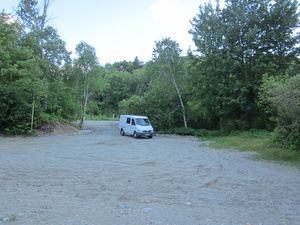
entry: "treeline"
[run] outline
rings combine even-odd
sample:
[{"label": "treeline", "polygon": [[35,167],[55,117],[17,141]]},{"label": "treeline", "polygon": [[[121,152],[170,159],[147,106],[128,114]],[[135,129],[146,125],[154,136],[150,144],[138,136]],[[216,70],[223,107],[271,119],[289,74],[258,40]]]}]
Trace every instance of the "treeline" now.
[{"label": "treeline", "polygon": [[76,46],[76,58],[71,59],[71,53],[66,50],[66,43],[62,40],[54,27],[48,26],[49,18],[47,14],[51,1],[21,0],[16,10],[15,18],[5,12],[0,13],[0,132],[11,134],[29,133],[55,117],[71,121],[80,120],[83,127],[86,115],[95,116],[103,115],[108,116],[124,114],[140,114],[149,116],[156,130],[178,127],[198,129],[219,130],[225,133],[236,130],[264,129],[277,131],[276,141],[293,149],[300,150],[300,108],[299,37],[297,30],[299,23],[298,2],[291,0],[226,0],[226,7],[222,8],[217,4],[207,3],[199,7],[199,13],[192,19],[190,33],[197,48],[196,52],[189,51],[183,55],[178,42],[167,38],[157,41],[150,61],[143,63],[137,57],[132,61],[116,62],[112,64],[101,65],[92,46],[83,41]]}]

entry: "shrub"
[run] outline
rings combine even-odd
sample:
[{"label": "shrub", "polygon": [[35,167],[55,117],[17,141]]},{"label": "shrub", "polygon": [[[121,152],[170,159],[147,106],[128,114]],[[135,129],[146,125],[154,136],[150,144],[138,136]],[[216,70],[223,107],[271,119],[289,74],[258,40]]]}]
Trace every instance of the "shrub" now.
[{"label": "shrub", "polygon": [[300,132],[292,132],[290,131],[286,128],[282,128],[280,129],[278,128],[275,130],[276,132],[273,139],[275,143],[279,145],[279,147],[293,151],[300,152]]},{"label": "shrub", "polygon": [[278,78],[274,77],[267,77],[264,81],[261,87],[261,95],[260,97],[262,105],[268,105],[267,110],[273,112],[274,115],[273,120],[277,123],[277,127],[275,130],[276,134],[274,141],[283,147],[291,150],[300,151],[300,106],[300,74],[295,76]]},{"label": "shrub", "polygon": [[188,135],[200,137],[209,137],[224,136],[229,135],[230,132],[225,130],[215,130],[197,129],[183,127],[179,127],[181,128],[171,128],[167,130],[162,131],[158,131],[158,133],[169,134]]}]

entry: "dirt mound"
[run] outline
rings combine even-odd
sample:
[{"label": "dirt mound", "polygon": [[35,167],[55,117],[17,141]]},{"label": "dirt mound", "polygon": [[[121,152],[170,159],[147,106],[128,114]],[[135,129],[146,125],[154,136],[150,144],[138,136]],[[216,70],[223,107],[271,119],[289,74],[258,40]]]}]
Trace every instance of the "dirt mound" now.
[{"label": "dirt mound", "polygon": [[50,124],[48,123],[43,124],[38,130],[37,128],[36,135],[39,136],[48,136],[65,135],[69,135],[78,133],[81,131],[76,128],[66,123],[60,121],[56,121],[56,122]]}]

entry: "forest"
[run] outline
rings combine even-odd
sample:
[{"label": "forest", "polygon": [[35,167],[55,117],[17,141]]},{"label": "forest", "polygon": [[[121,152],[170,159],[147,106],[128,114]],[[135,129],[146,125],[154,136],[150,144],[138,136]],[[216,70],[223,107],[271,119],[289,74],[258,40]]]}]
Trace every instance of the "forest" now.
[{"label": "forest", "polygon": [[57,29],[48,25],[49,19],[48,10],[51,5],[51,0],[21,0],[14,14],[2,11],[0,18],[0,130],[1,134],[31,134],[44,123],[49,123],[54,120],[79,121],[82,128],[86,118],[107,118],[125,114],[145,115],[149,117],[156,131],[171,129],[179,129],[183,132],[202,135],[210,131],[216,134],[227,134],[233,131],[264,130],[276,132],[275,140],[287,148],[300,152],[300,92],[299,55],[300,45],[298,1],[294,0],[225,0],[226,6],[221,8],[217,0],[215,4],[209,2],[199,6],[199,11],[190,22],[190,36],[198,50],[183,53],[179,43],[167,37],[155,41],[151,61],[142,62],[136,57],[131,61],[124,61],[101,65],[96,55],[95,48],[83,40],[76,45],[76,58],[71,58],[71,52],[67,51],[66,44],[61,38]]}]

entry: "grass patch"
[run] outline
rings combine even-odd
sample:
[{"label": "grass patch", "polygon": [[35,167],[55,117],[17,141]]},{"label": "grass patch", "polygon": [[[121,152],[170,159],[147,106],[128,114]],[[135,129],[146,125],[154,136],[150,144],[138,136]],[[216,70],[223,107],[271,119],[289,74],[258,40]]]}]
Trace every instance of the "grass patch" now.
[{"label": "grass patch", "polygon": [[226,136],[221,136],[201,137],[200,140],[203,141],[214,141],[207,147],[222,149],[235,149],[241,151],[250,151],[259,153],[259,158],[267,160],[272,160],[280,162],[287,162],[292,164],[300,168],[300,152],[292,151],[288,149],[284,149],[277,146],[272,143],[273,133],[265,131],[249,131],[247,132],[235,132],[230,135]]},{"label": "grass patch", "polygon": [[4,223],[10,221],[8,222],[16,221],[17,217],[17,216],[18,215],[14,214],[9,217],[0,217],[0,223],[1,225],[3,221]]},{"label": "grass patch", "polygon": [[15,221],[17,217],[18,216],[14,214],[13,216],[12,214],[9,221]]}]

